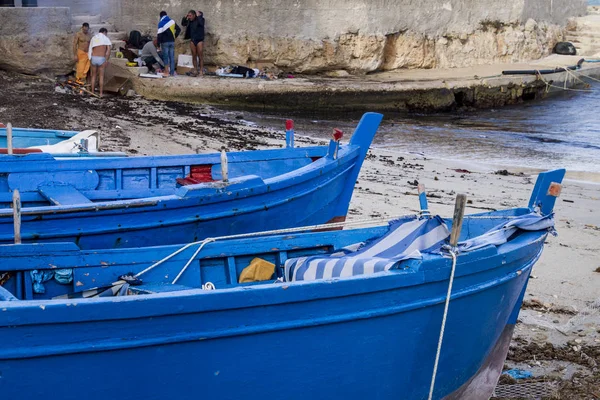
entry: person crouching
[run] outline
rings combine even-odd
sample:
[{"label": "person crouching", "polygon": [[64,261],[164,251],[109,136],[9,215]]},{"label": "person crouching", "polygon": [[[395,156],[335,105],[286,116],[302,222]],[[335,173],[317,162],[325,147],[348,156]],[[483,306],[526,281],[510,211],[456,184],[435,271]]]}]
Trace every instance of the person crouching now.
[{"label": "person crouching", "polygon": [[159,69],[164,69],[165,63],[159,55],[157,49],[158,43],[156,38],[153,40],[148,42],[142,47],[141,57],[148,69],[150,73],[161,72],[155,70]]}]

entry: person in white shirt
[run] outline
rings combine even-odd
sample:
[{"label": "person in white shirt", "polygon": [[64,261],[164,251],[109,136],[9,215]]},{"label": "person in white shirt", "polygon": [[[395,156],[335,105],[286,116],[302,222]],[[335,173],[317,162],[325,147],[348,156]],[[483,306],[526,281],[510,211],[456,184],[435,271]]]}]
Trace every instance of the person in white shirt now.
[{"label": "person in white shirt", "polygon": [[105,68],[109,59],[112,46],[111,40],[107,36],[108,32],[106,28],[101,28],[98,33],[91,39],[88,53],[91,63],[91,91],[94,92],[96,84],[96,79],[98,76],[99,86],[99,92],[101,98],[103,96],[104,76]]}]

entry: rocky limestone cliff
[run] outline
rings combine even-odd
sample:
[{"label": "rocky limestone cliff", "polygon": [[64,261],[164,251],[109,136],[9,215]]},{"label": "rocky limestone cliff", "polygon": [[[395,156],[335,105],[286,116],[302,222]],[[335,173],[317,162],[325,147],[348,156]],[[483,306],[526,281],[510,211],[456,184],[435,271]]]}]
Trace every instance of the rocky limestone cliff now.
[{"label": "rocky limestone cliff", "polygon": [[[357,74],[405,68],[446,68],[463,67],[481,64],[516,62],[535,60],[551,53],[556,42],[563,40],[564,27],[538,22],[530,19],[523,25],[512,24],[508,25],[498,22],[484,21],[478,29],[469,34],[465,33],[458,35],[448,34],[436,37],[408,31],[385,35],[364,35],[359,32],[343,34],[333,40],[312,40],[290,37],[283,37],[207,35],[205,47],[206,63],[217,65],[237,64],[244,65],[271,65],[285,71],[310,74],[336,70],[343,70]],[[180,51],[190,53],[185,42],[178,47]]]}]

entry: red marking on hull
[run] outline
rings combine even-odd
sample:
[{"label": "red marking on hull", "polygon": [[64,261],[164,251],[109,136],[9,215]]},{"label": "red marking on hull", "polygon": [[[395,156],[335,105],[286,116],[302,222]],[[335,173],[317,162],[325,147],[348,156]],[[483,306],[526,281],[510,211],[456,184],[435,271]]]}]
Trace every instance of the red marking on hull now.
[{"label": "red marking on hull", "polygon": [[212,165],[194,165],[196,166],[191,166],[190,175],[184,178],[176,178],[177,183],[183,186],[196,184],[208,182],[213,182],[214,180],[212,177]]},{"label": "red marking on hull", "polygon": [[[39,149],[19,148],[13,148],[13,154],[25,154],[36,153],[40,153],[43,151]],[[8,149],[6,148],[0,148],[0,154],[8,154]]]},{"label": "red marking on hull", "polygon": [[[346,216],[337,216],[327,221],[327,224],[337,223],[346,221]],[[314,232],[321,232],[332,231],[341,230],[344,228],[342,227],[333,227],[331,228],[325,228],[314,230]]]}]

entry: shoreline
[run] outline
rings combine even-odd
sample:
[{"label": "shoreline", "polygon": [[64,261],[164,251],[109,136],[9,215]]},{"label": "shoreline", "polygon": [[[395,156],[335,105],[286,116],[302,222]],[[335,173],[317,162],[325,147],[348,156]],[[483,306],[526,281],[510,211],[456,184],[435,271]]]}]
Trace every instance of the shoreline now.
[{"label": "shoreline", "polygon": [[141,78],[127,71],[127,67],[112,65],[117,74],[131,78],[135,91],[148,99],[220,106],[263,112],[293,110],[311,112],[384,111],[434,112],[467,109],[493,108],[546,98],[555,93],[567,90],[580,90],[600,77],[600,64],[584,62],[581,69],[571,70],[542,75],[502,75],[503,70],[523,70],[536,71],[549,68],[564,68],[578,64],[582,56],[562,56],[554,54],[543,59],[527,63],[478,65],[473,67],[449,69],[408,69],[339,78],[313,76],[276,80],[223,78],[208,76],[198,78],[180,77],[161,79],[149,79]]}]

